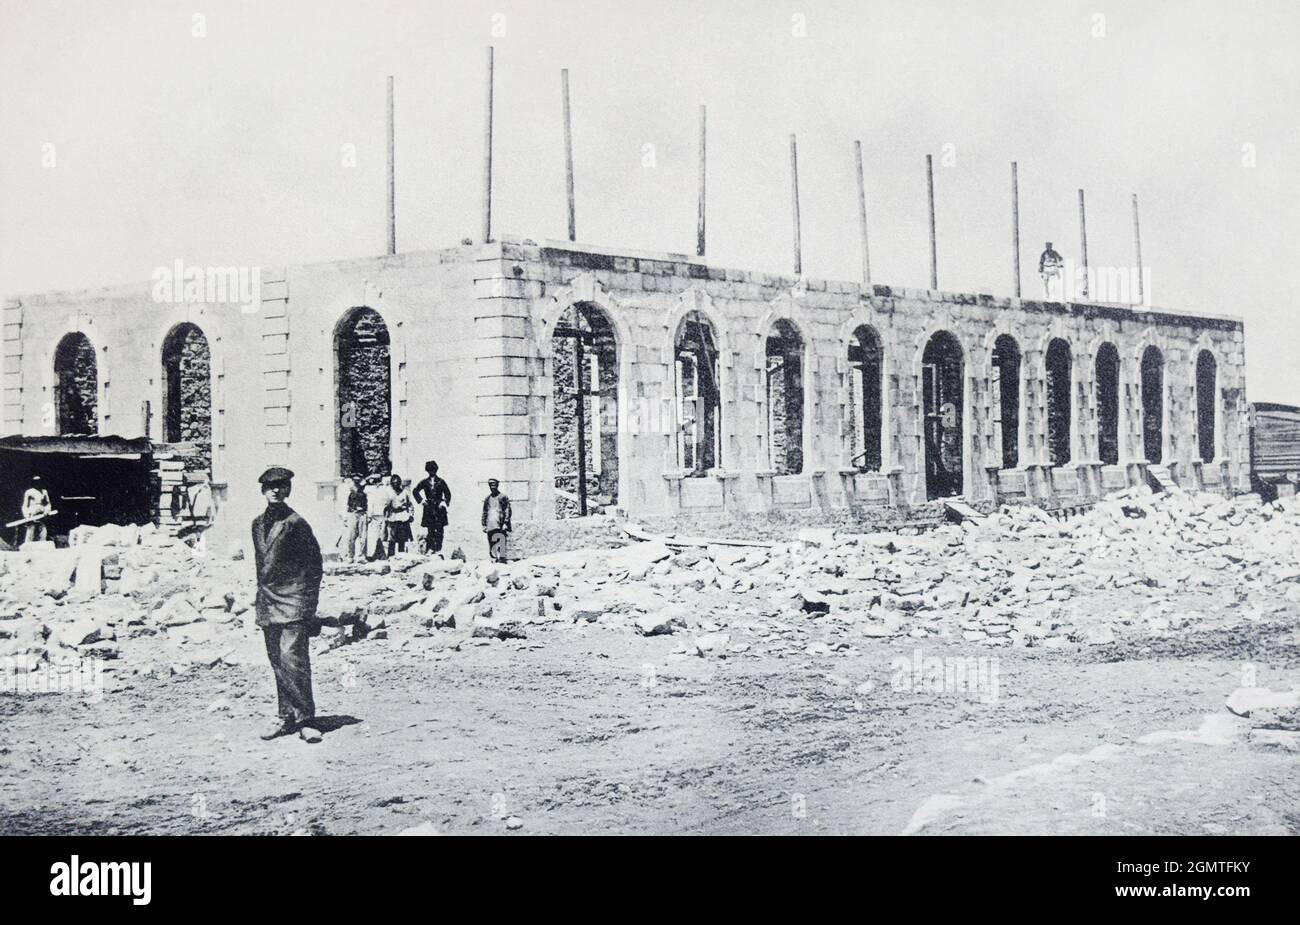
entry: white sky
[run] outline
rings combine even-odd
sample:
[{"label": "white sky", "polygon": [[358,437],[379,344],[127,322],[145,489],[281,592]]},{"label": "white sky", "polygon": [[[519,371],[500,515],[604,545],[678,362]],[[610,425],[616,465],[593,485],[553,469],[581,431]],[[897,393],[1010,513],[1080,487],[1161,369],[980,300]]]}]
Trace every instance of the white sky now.
[{"label": "white sky", "polygon": [[[1131,193],[1141,199],[1144,262],[1152,268],[1155,305],[1245,318],[1251,399],[1300,403],[1300,364],[1295,363],[1300,187],[1300,4],[1290,0],[1085,0],[886,0],[711,0],[417,2],[0,1],[0,293],[14,294],[142,280],[171,262],[250,266],[314,262],[383,252],[385,76],[396,78],[398,250],[447,246],[479,233],[485,46],[497,46],[494,232],[542,238],[566,236],[559,68],[571,69],[579,242],[690,253],[694,247],[697,104],[709,104],[709,261],[722,265],[790,272],[788,133],[798,133],[805,274],[851,280],[860,276],[852,140],[864,142],[875,282],[927,286],[924,155],[935,154],[940,288],[1011,294],[1009,161],[1019,161],[1023,276],[1026,296],[1037,294],[1036,257],[1047,238],[1067,257],[1078,257],[1077,187],[1087,190],[1090,263],[1132,266]],[[356,145],[357,166],[342,166],[342,147]],[[195,12],[205,16],[206,37],[192,36]],[[42,166],[46,144],[55,145],[56,167]],[[504,15],[505,36],[493,36],[494,15]],[[795,15],[805,17],[806,36],[794,36]],[[642,165],[646,144],[654,145],[655,165]],[[956,163],[941,163],[949,143]]]}]

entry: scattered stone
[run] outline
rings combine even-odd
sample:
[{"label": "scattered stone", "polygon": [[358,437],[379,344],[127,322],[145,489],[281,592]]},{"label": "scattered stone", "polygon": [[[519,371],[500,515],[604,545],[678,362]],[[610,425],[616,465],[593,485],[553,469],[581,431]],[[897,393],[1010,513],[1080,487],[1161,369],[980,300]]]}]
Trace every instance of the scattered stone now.
[{"label": "scattered stone", "polygon": [[1112,627],[1108,624],[1102,624],[1088,627],[1084,632],[1083,641],[1090,645],[1113,644],[1116,640],[1116,636]]},{"label": "scattered stone", "polygon": [[803,588],[797,595],[800,609],[805,613],[818,615],[829,613],[831,608],[830,602],[820,593],[809,588]]},{"label": "scattered stone", "polygon": [[1258,711],[1288,711],[1300,708],[1300,690],[1293,690],[1289,692],[1274,692],[1264,687],[1243,687],[1235,691],[1228,697],[1225,705],[1230,712],[1241,717],[1250,717]]},{"label": "scattered stone", "polygon": [[644,636],[667,635],[672,633],[679,628],[685,628],[686,621],[677,608],[671,606],[656,613],[643,615],[632,621],[637,634]]},{"label": "scattered stone", "polygon": [[730,635],[723,632],[712,632],[698,637],[693,640],[692,645],[697,655],[704,656],[717,653],[725,649],[730,641]]}]

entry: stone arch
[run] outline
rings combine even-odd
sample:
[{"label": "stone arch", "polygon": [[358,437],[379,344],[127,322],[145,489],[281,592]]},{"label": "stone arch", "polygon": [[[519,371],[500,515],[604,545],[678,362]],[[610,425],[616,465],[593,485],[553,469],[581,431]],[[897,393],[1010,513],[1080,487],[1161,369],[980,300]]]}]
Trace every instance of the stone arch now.
[{"label": "stone arch", "polygon": [[676,454],[675,467],[689,476],[701,477],[724,465],[726,451],[723,408],[723,384],[724,353],[715,319],[700,310],[683,312],[672,335],[669,353],[674,386],[672,451]]},{"label": "stone arch", "polygon": [[1064,466],[1071,461],[1072,419],[1072,353],[1068,341],[1060,337],[1052,337],[1044,354],[1045,409],[1047,418],[1047,436],[1048,462],[1053,466]]},{"label": "stone arch", "polygon": [[343,313],[333,330],[334,392],[337,472],[344,478],[356,475],[385,474],[392,471],[392,395],[393,389],[392,342],[388,324],[378,311],[368,306],[354,306]]},{"label": "stone arch", "polygon": [[1020,461],[1023,378],[1022,371],[1022,355],[1019,343],[1011,333],[1004,333],[997,336],[990,353],[992,370],[995,374],[996,384],[992,394],[997,401],[998,413],[997,418],[1002,469],[1016,468]]},{"label": "stone arch", "polygon": [[885,446],[886,388],[884,343],[877,329],[869,323],[860,323],[854,327],[847,341],[848,376],[847,381],[849,401],[845,403],[849,413],[846,425],[849,435],[849,449],[850,463],[860,471],[877,472],[884,468],[886,456]]},{"label": "stone arch", "polygon": [[962,494],[968,480],[965,472],[969,455],[966,445],[967,398],[965,384],[966,352],[957,336],[944,328],[933,332],[925,339],[917,354],[916,366],[920,387],[921,436],[919,457],[923,460],[926,496],[930,500]]},{"label": "stone arch", "polygon": [[1118,349],[1112,341],[1105,341],[1098,346],[1094,354],[1094,386],[1096,407],[1098,460],[1105,465],[1119,464],[1121,443],[1120,424],[1121,361]]},{"label": "stone arch", "polygon": [[807,459],[805,451],[808,437],[807,413],[809,409],[807,397],[809,378],[807,368],[808,345],[801,329],[787,317],[774,319],[763,335],[762,393],[766,411],[765,445],[770,469],[783,476],[803,473]]},{"label": "stone arch", "polygon": [[161,349],[162,377],[161,435],[164,443],[194,443],[197,451],[185,458],[186,469],[210,473],[212,458],[213,432],[213,399],[212,350],[207,336],[197,324],[186,321],[175,324],[164,337]]},{"label": "stone arch", "polygon": [[535,338],[540,356],[545,360],[551,358],[553,331],[560,317],[569,311],[574,304],[583,303],[595,306],[601,310],[610,323],[619,347],[620,356],[629,352],[626,347],[634,342],[621,303],[612,297],[592,273],[584,273],[575,278],[570,284],[556,291],[535,316]]},{"label": "stone arch", "polygon": [[[708,329],[716,356],[716,386],[718,394],[715,417],[716,446],[719,451],[714,465],[719,468],[732,459],[733,448],[730,442],[733,424],[727,405],[731,392],[732,358],[730,330],[707,292],[694,286],[683,291],[663,321],[664,333],[661,350],[662,361],[667,371],[667,386],[663,397],[665,405],[662,415],[668,434],[665,457],[665,471],[679,470],[688,476],[702,476],[708,471],[685,466],[685,440],[695,418],[687,419],[686,413],[701,410],[684,404],[679,375],[679,341],[688,326],[704,322]],[[657,419],[660,409],[653,409],[652,413]]]},{"label": "stone arch", "polygon": [[1142,409],[1142,445],[1145,458],[1148,463],[1159,464],[1163,462],[1165,433],[1165,369],[1164,356],[1159,347],[1151,343],[1142,352],[1139,366],[1140,374]]},{"label": "stone arch", "polygon": [[867,329],[877,338],[880,370],[880,471],[884,472],[894,464],[896,459],[895,437],[893,432],[894,418],[889,397],[891,393],[890,363],[893,357],[894,345],[888,338],[892,333],[886,316],[871,309],[870,303],[864,301],[865,308],[857,309],[840,325],[836,341],[840,351],[836,366],[840,381],[840,425],[841,465],[846,468],[860,468],[852,461],[861,451],[857,446],[856,423],[851,405],[854,401],[853,365],[849,350],[861,329]]},{"label": "stone arch", "polygon": [[80,331],[71,331],[61,337],[53,352],[51,364],[53,373],[54,425],[56,434],[98,434],[100,415],[100,381],[97,352],[88,335]]},{"label": "stone arch", "polygon": [[594,302],[575,302],[557,317],[550,330],[551,436],[549,451],[557,517],[577,516],[617,505],[620,497],[622,409],[623,386],[620,361],[621,345],[610,314]]},{"label": "stone arch", "polygon": [[1218,456],[1219,414],[1218,362],[1213,352],[1205,347],[1196,351],[1194,375],[1197,444],[1199,459],[1207,465],[1215,462]]},{"label": "stone arch", "polygon": [[636,349],[625,301],[613,298],[592,272],[585,272],[576,277],[567,285],[554,291],[550,298],[534,308],[530,317],[531,351],[540,363],[541,376],[536,378],[533,387],[545,397],[548,412],[537,416],[538,436],[542,438],[540,452],[533,456],[530,468],[538,494],[533,508],[536,517],[546,517],[559,510],[559,497],[554,492],[556,467],[554,426],[555,356],[554,331],[561,318],[576,305],[583,304],[601,312],[612,330],[617,357],[616,378],[617,385],[618,443],[615,459],[618,473],[617,499],[627,499],[633,440],[638,435],[658,433],[668,428],[664,421],[669,417],[667,395],[661,407],[648,400],[630,398],[629,384],[635,381],[633,366]]},{"label": "stone arch", "polygon": [[[719,352],[729,360],[730,333],[721,314],[708,293],[695,287],[691,287],[680,294],[674,307],[664,319],[665,334],[663,344],[663,352],[666,357],[671,357],[683,321],[690,315],[697,315],[708,320],[713,328],[718,344]],[[729,362],[723,364],[725,369],[729,368]]]}]

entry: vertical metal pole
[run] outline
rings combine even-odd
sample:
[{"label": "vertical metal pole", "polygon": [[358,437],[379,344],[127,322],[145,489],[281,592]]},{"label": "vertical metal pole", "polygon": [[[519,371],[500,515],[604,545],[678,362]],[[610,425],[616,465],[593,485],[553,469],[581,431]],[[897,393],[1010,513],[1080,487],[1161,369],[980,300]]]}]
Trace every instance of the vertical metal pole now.
[{"label": "vertical metal pole", "polygon": [[863,161],[861,141],[854,141],[855,151],[858,193],[858,205],[860,222],[862,257],[862,276],[864,288],[869,296],[872,289],[869,252],[868,222],[867,218]]},{"label": "vertical metal pole", "polygon": [[1021,298],[1020,241],[1018,198],[1018,165],[1014,160],[1011,164],[1013,232],[1012,236],[1013,256],[1014,290],[1016,298]]},{"label": "vertical metal pole", "polygon": [[393,256],[396,252],[395,215],[395,142],[394,119],[394,78],[390,75],[387,79],[387,254]]},{"label": "vertical metal pole", "polygon": [[705,253],[706,241],[706,107],[702,103],[699,107],[699,162],[698,195],[697,234],[697,256],[703,257]]},{"label": "vertical metal pole", "polygon": [[1082,282],[1082,296],[1085,300],[1089,298],[1088,275],[1088,260],[1086,226],[1085,199],[1083,190],[1079,188],[1078,193],[1082,262],[1083,275]]},{"label": "vertical metal pole", "polygon": [[792,199],[794,275],[802,275],[800,223],[796,135],[791,132],[790,139],[791,181]]},{"label": "vertical metal pole", "polygon": [[485,243],[491,240],[492,161],[493,109],[493,81],[494,49],[491,45],[487,49],[487,72],[484,140],[484,178],[482,211],[482,236]]},{"label": "vertical metal pole", "polygon": [[930,246],[930,290],[938,290],[937,273],[937,257],[936,234],[932,156],[927,154],[926,160],[929,218]]},{"label": "vertical metal pole", "polygon": [[569,74],[566,67],[562,72],[563,118],[566,170],[566,185],[568,216],[568,237],[570,241],[576,241],[576,225],[573,158],[569,85]]},{"label": "vertical metal pole", "polygon": [[1138,197],[1135,192],[1132,197],[1133,222],[1136,260],[1138,304],[1145,303],[1144,290],[1143,271],[1140,236]]},{"label": "vertical metal pole", "polygon": [[582,317],[581,308],[575,306],[575,326],[578,330],[574,340],[575,417],[577,428],[577,489],[579,502],[580,516],[587,516],[586,455],[586,427],[585,423],[586,391],[583,374],[584,368],[584,353],[582,341],[581,325]]}]

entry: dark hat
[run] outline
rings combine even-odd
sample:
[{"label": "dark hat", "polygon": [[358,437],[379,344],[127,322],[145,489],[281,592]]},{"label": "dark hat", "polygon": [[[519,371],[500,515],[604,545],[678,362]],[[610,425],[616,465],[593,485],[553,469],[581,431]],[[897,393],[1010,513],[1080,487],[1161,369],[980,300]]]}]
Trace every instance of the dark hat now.
[{"label": "dark hat", "polygon": [[289,481],[294,477],[294,473],[290,470],[283,467],[275,466],[267,469],[260,475],[258,480],[260,484],[265,485],[269,484]]},{"label": "dark hat", "polygon": [[31,479],[33,483],[42,481],[41,477],[38,475],[33,475]]},{"label": "dark hat", "polygon": [[428,460],[424,465],[425,470],[428,471],[435,470],[439,468],[437,462],[433,460]]}]

